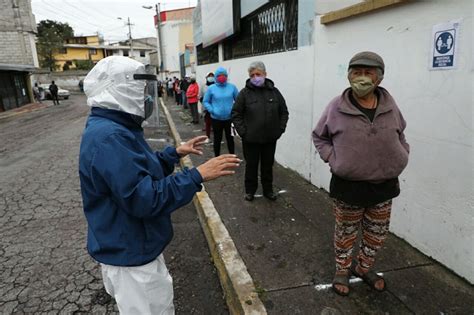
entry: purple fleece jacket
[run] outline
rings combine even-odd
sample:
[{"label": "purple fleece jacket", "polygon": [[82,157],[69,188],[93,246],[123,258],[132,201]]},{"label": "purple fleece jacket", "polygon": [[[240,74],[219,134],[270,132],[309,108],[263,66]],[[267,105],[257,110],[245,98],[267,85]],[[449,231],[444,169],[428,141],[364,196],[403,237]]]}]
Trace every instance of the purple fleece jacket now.
[{"label": "purple fleece jacket", "polygon": [[379,95],[378,104],[373,122],[350,102],[349,97],[350,88],[346,89],[341,95],[333,99],[326,108],[312,133],[313,142],[322,160],[329,163],[332,173],[346,180],[378,182],[398,177],[407,165],[409,152],[409,145],[406,141],[404,133],[406,123],[399,109],[391,95],[384,88],[378,87]]}]

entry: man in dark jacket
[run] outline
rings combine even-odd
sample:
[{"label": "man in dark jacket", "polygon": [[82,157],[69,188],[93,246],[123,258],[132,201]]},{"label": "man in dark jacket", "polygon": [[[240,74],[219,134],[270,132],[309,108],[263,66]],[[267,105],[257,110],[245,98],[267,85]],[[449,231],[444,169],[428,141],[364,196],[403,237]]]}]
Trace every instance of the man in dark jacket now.
[{"label": "man in dark jacket", "polygon": [[196,192],[200,191],[202,182],[235,173],[231,169],[237,167],[239,161],[235,155],[224,155],[210,160],[198,167],[173,174],[174,167],[181,158],[191,153],[202,154],[201,146],[206,136],[196,137],[176,148],[169,147],[161,152],[154,152],[145,141],[141,124],[151,115],[154,103],[153,96],[148,94],[155,89],[148,88],[145,80],[156,80],[156,76],[146,74],[144,64],[126,57],[112,56],[101,60],[89,73],[85,79],[84,86],[88,105],[92,107],[83,135],[80,149],[79,168],[83,206],[88,225],[87,249],[90,255],[101,264],[103,280],[107,292],[114,297],[121,314],[174,314],[172,281],[165,264],[162,252],[171,240],[173,235],[171,213],[191,201]]},{"label": "man in dark jacket", "polygon": [[52,81],[51,85],[49,87],[49,91],[50,91],[53,102],[53,105],[59,105],[58,92],[58,87],[55,83],[55,81]]},{"label": "man in dark jacket", "polygon": [[273,81],[267,78],[265,66],[262,62],[253,62],[249,67],[248,72],[250,77],[246,82],[245,88],[241,90],[235,102],[232,112],[232,120],[237,131],[242,138],[244,157],[246,162],[245,177],[245,200],[252,201],[258,186],[258,166],[260,162],[263,195],[267,198],[273,201],[277,199],[277,194],[273,192],[272,181],[273,183],[273,173],[272,169],[276,147],[276,142],[285,131],[289,115],[285,100],[280,92],[274,85]]},{"label": "man in dark jacket", "polygon": [[190,84],[189,77],[186,77],[182,79],[180,83],[180,88],[182,92],[181,97],[182,95],[182,102],[184,110],[189,108],[187,99],[186,94],[188,88]]}]

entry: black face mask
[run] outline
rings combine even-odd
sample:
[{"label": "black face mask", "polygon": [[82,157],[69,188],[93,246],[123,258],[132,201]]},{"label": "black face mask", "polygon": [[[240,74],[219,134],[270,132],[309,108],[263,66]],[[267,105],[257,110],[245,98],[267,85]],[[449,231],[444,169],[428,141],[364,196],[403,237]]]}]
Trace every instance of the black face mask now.
[{"label": "black face mask", "polygon": [[137,80],[146,80],[144,91],[144,114],[145,116],[140,124],[151,116],[153,112],[156,96],[156,92],[155,94],[157,81],[156,75],[148,74],[136,74],[132,77]]},{"label": "black face mask", "polygon": [[145,116],[145,120],[149,118],[152,114],[154,109],[154,100],[152,96],[153,95],[146,95],[145,97],[144,106]]}]

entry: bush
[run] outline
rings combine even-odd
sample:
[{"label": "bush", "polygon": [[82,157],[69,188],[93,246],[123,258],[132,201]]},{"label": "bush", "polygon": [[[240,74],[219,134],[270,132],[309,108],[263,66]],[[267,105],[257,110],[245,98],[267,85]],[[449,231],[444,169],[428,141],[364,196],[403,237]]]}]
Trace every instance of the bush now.
[{"label": "bush", "polygon": [[75,64],[77,70],[89,70],[93,68],[94,64],[91,60],[74,60],[74,64]]}]

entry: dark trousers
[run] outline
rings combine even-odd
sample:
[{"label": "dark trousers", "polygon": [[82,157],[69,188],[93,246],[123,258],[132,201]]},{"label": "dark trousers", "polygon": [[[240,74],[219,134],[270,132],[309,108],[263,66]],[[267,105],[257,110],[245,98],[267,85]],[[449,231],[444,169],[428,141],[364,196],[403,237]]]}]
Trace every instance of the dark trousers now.
[{"label": "dark trousers", "polygon": [[245,190],[247,194],[255,194],[258,186],[258,168],[260,163],[261,182],[264,194],[268,194],[273,192],[272,184],[273,182],[273,172],[272,170],[274,162],[274,158],[276,147],[276,142],[263,144],[243,142],[243,152],[246,163],[245,170]]},{"label": "dark trousers", "polygon": [[205,129],[206,135],[209,139],[210,138],[211,132],[211,128],[212,120],[209,112],[206,111],[205,114],[204,118],[205,124]]},{"label": "dark trousers", "polygon": [[198,103],[197,102],[195,103],[189,103],[189,107],[190,107],[191,114],[193,121],[191,121],[195,124],[197,124],[199,123],[199,119],[198,106],[197,108]]},{"label": "dark trousers", "polygon": [[51,93],[52,101],[53,99],[53,104],[55,104],[59,105],[59,103],[58,94],[56,93]]},{"label": "dark trousers", "polygon": [[182,100],[181,93],[179,93],[175,92],[175,96],[176,104],[178,105],[182,104]]},{"label": "dark trousers", "polygon": [[182,104],[184,109],[188,109],[189,108],[187,100],[186,93],[183,89],[181,94],[182,96]]},{"label": "dark trousers", "polygon": [[231,134],[231,120],[220,120],[212,119],[212,125],[214,136],[214,144],[213,142],[214,152],[216,157],[220,155],[220,149],[222,138],[222,133],[224,130],[226,139],[228,150],[230,154],[234,154],[235,150],[234,149],[234,142],[233,138]]}]

